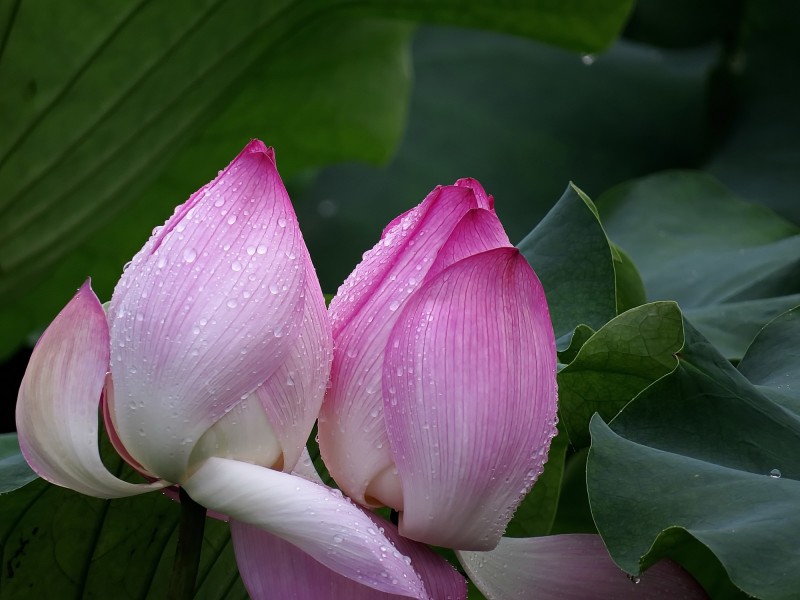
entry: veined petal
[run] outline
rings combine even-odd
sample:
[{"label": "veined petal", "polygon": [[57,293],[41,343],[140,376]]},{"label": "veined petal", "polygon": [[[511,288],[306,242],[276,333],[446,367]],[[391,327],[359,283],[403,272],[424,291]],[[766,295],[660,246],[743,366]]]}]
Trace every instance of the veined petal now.
[{"label": "veined petal", "polygon": [[482,185],[476,180],[472,178],[463,178],[456,181],[454,185],[472,189],[478,202],[478,207],[492,211],[494,211],[494,200],[493,196],[487,194]]},{"label": "veined petal", "polygon": [[197,440],[218,419],[270,377],[281,364],[295,340],[302,319],[304,279],[303,244],[290,201],[276,169],[273,151],[255,140],[214,181],[194,194],[150,239],[122,275],[110,303],[111,368],[115,386],[113,410],[119,437],[134,457],[150,471],[177,483],[185,475],[189,456]]},{"label": "veined petal", "polygon": [[449,266],[469,256],[491,249],[503,247],[512,247],[507,235],[494,211],[483,209],[472,209],[463,216],[445,244],[438,253],[433,265],[427,275],[427,279],[430,279]]},{"label": "veined petal", "polygon": [[16,421],[22,453],[34,471],[50,482],[94,497],[113,498],[133,495],[164,487],[167,483],[133,484],[117,479],[103,465],[98,448],[98,408],[102,393],[109,361],[109,336],[106,316],[100,303],[87,281],[41,336],[32,354],[20,388],[16,408]]},{"label": "veined petal", "polygon": [[500,248],[471,256],[450,266],[430,281],[408,302],[388,341],[383,372],[384,415],[404,499],[400,519],[400,534],[419,541],[459,549],[492,549],[498,542],[514,510],[542,470],[555,429],[556,407],[556,354],[554,336],[542,287],[526,260],[513,248]]},{"label": "veined petal", "polygon": [[466,187],[446,186],[435,189],[418,208],[411,211],[385,231],[380,242],[371,250],[339,289],[329,308],[335,345],[330,387],[320,413],[319,428],[320,450],[333,477],[346,493],[361,504],[373,504],[365,494],[369,482],[392,465],[382,413],[381,372],[386,341],[402,306],[421,285],[438,252],[461,217],[478,203],[472,190]]},{"label": "veined petal", "polygon": [[631,578],[615,565],[598,535],[588,534],[571,534],[532,538],[503,538],[494,550],[487,552],[457,551],[458,558],[473,582],[489,600],[507,600],[535,598],[539,600],[592,600],[598,598],[612,598],[616,600],[698,600],[708,597],[696,581],[676,563],[666,559],[659,562],[638,577]]},{"label": "veined petal", "polygon": [[184,485],[184,489],[194,500],[211,509],[230,516],[233,520],[258,527],[296,546],[336,572],[379,590],[403,596],[425,598],[424,586],[406,558],[397,551],[366,515],[338,492],[296,476],[229,459],[209,458]]},{"label": "veined petal", "polygon": [[[233,521],[231,525],[232,538],[240,573],[250,596],[254,600],[277,598],[291,598],[315,600],[396,600],[404,596],[373,589],[333,571],[295,546],[256,527]],[[367,513],[378,532],[382,531],[398,551],[410,558],[412,566],[420,576],[425,585],[427,597],[436,600],[466,600],[466,581],[441,557],[423,545],[401,537],[394,525],[372,514]]]},{"label": "veined petal", "polygon": [[282,470],[288,472],[293,469],[305,447],[308,437],[317,418],[329,378],[333,351],[333,343],[323,295],[313,265],[304,247],[303,252],[306,271],[304,299],[305,300],[303,321],[299,334],[290,350],[289,355],[279,369],[255,392],[267,413],[273,428],[280,441],[283,453]]}]

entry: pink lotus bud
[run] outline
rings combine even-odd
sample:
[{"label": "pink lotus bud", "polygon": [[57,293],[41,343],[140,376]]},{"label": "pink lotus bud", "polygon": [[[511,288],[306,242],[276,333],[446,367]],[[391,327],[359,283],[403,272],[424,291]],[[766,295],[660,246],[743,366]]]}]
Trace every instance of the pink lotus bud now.
[{"label": "pink lotus bud", "polygon": [[485,550],[496,546],[514,510],[540,473],[556,428],[556,349],[543,288],[528,263],[510,243],[494,211],[492,200],[475,180],[460,180],[453,186],[437,187],[420,205],[394,220],[339,290],[329,307],[335,348],[331,382],[319,419],[320,448],[329,470],[344,491],[364,506],[386,505],[400,512],[400,534],[418,541],[461,549]]}]

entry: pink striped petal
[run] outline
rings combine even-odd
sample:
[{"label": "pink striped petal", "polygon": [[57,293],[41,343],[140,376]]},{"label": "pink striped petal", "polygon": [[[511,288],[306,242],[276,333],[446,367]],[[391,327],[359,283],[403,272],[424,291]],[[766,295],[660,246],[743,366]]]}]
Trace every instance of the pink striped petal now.
[{"label": "pink striped petal", "polygon": [[400,531],[406,537],[431,544],[460,549],[491,549],[497,544],[516,507],[541,472],[556,425],[556,349],[543,288],[523,256],[515,248],[501,248],[474,255],[451,266],[429,281],[408,303],[389,338],[383,372],[384,414],[402,492]]},{"label": "pink striped petal", "polygon": [[[240,572],[250,597],[254,600],[277,598],[291,598],[315,600],[386,600],[397,599],[404,596],[377,590],[334,572],[295,546],[258,528],[233,521],[231,525],[233,543]],[[375,515],[367,513],[378,532],[382,531],[397,550],[411,559],[411,565],[419,574],[425,585],[427,597],[437,600],[466,600],[466,581],[445,560],[425,546],[400,537],[395,526]]]},{"label": "pink striped petal", "polygon": [[257,389],[256,393],[266,410],[273,428],[280,441],[283,453],[282,470],[291,471],[303,452],[314,423],[317,418],[329,379],[333,349],[333,343],[323,295],[315,271],[307,252],[303,247],[306,270],[304,300],[304,313],[302,326],[286,360],[270,379]]},{"label": "pink striped petal", "polygon": [[[211,509],[230,516],[233,520],[258,527],[290,543],[338,573],[381,591],[417,598],[425,598],[424,585],[405,557],[397,551],[366,515],[339,492],[293,475],[223,458],[209,458],[184,484],[184,489],[194,500]],[[240,556],[248,553],[246,536],[237,552]],[[243,532],[235,525],[234,534],[237,538]],[[257,561],[267,557],[258,556]]]},{"label": "pink striped petal", "polygon": [[437,254],[462,216],[478,204],[473,191],[467,187],[448,186],[436,188],[419,207],[411,211],[385,231],[382,240],[371,250],[339,289],[329,308],[335,345],[330,387],[322,407],[319,425],[320,450],[331,474],[346,493],[361,504],[375,504],[365,494],[368,483],[392,465],[382,413],[381,378],[383,352],[390,332],[403,304],[422,283]]},{"label": "pink striped petal", "polygon": [[492,211],[494,211],[494,198],[490,195],[488,195],[481,184],[476,180],[472,178],[463,178],[456,181],[454,185],[457,186],[472,189],[478,202],[478,207]]},{"label": "pink striped petal", "polygon": [[133,495],[164,487],[164,482],[142,485],[129,483],[118,479],[105,468],[98,451],[98,409],[109,363],[109,336],[106,316],[100,303],[87,281],[41,336],[32,354],[20,388],[16,408],[16,421],[21,450],[33,470],[50,482],[94,497],[113,498]]},{"label": "pink striped petal", "polygon": [[459,559],[472,580],[488,600],[536,599],[541,600],[593,600],[599,598],[612,598],[616,600],[699,600],[709,597],[695,580],[677,564],[669,560],[660,561],[638,577],[631,578],[615,565],[598,535],[586,534],[570,534],[533,538],[503,538],[494,550],[487,552],[457,552]]},{"label": "pink striped petal", "polygon": [[447,267],[469,256],[491,249],[512,246],[501,224],[494,211],[482,209],[472,209],[463,216],[445,244],[439,252],[426,278],[431,279]]},{"label": "pink striped petal", "polygon": [[114,410],[118,436],[134,457],[148,470],[177,483],[183,478],[194,444],[213,423],[270,377],[286,357],[298,333],[303,313],[302,293],[304,288],[303,244],[290,201],[276,169],[273,151],[254,140],[215,180],[194,194],[150,239],[122,275],[110,303],[111,369],[115,383]]}]

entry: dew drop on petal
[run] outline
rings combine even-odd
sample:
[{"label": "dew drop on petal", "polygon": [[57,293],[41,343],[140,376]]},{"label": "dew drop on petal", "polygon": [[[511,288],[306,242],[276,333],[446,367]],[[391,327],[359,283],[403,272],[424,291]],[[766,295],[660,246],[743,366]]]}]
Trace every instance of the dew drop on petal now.
[{"label": "dew drop on petal", "polygon": [[188,263],[192,263],[196,258],[197,254],[195,250],[191,248],[188,248],[184,250],[183,255],[184,260]]}]

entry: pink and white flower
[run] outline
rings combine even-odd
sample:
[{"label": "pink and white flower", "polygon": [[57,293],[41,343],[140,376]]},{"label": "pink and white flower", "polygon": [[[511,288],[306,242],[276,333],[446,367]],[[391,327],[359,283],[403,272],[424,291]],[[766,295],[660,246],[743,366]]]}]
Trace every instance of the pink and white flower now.
[{"label": "pink and white flower", "polygon": [[[386,593],[426,599],[424,584],[408,560],[398,552],[385,552],[392,542],[375,530],[373,521],[338,492],[292,474],[317,415],[329,375],[333,341],[322,295],[290,201],[276,169],[273,151],[253,140],[215,180],[192,195],[150,239],[126,268],[105,311],[87,281],[39,339],[17,397],[17,423],[21,450],[33,469],[48,481],[95,497],[116,498],[177,485],[209,509],[229,516],[234,522],[234,535],[245,535],[253,527],[275,534],[340,574]],[[98,408],[101,403],[106,429],[119,454],[151,482],[138,484],[120,480],[104,467],[98,451]]]},{"label": "pink and white flower", "polygon": [[320,413],[319,438],[323,459],[342,490],[363,506],[385,505],[399,511],[399,533],[414,540],[458,549],[487,550],[497,545],[515,509],[542,470],[556,425],[556,349],[547,304],[540,282],[523,256],[511,245],[495,213],[492,199],[476,181],[466,179],[434,190],[420,205],[395,219],[341,287],[329,307],[335,347],[331,385]]}]

